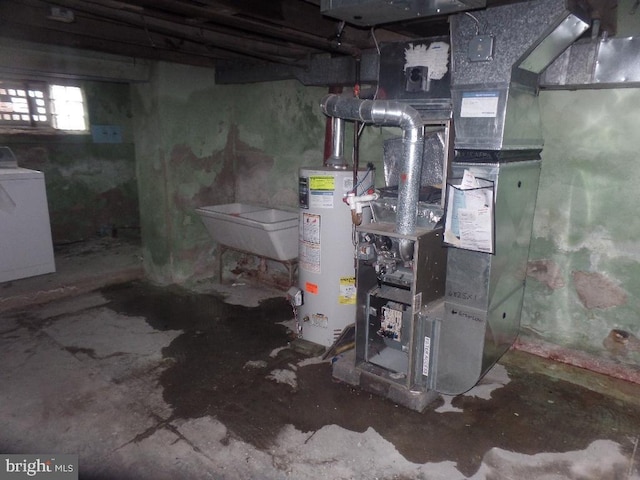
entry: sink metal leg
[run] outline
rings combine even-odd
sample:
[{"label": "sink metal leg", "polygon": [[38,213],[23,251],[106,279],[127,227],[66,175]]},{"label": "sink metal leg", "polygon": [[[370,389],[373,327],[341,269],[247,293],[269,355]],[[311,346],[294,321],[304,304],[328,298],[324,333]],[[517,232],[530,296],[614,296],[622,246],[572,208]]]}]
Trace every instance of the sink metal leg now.
[{"label": "sink metal leg", "polygon": [[218,280],[219,284],[222,284],[223,278],[223,254],[226,252],[227,248],[221,245],[219,246],[218,265]]},{"label": "sink metal leg", "polygon": [[230,250],[255,256],[260,259],[260,264],[259,268],[261,273],[266,273],[268,269],[266,261],[271,260],[282,264],[287,269],[289,280],[289,286],[293,286],[298,269],[298,259],[288,260],[281,260],[262,256],[249,252],[225,246],[221,244],[218,247],[219,251],[218,256],[218,281],[221,285],[223,281],[223,266],[224,264],[223,259],[224,253]]}]

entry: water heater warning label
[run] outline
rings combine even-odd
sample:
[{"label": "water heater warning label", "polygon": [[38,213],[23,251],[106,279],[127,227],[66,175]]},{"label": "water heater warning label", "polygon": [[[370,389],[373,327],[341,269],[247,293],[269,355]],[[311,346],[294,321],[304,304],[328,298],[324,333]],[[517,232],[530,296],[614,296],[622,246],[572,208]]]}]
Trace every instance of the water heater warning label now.
[{"label": "water heater warning label", "polygon": [[326,176],[311,176],[309,180],[309,189],[314,190],[335,191],[335,177],[330,175]]},{"label": "water heater warning label", "polygon": [[320,244],[321,238],[320,234],[321,220],[321,216],[316,214],[304,213],[300,227],[299,262],[300,268],[315,273],[321,273],[321,248]]},{"label": "water heater warning label", "polygon": [[339,304],[356,304],[356,293],[355,276],[350,276],[348,277],[340,277],[340,283]]},{"label": "water heater warning label", "polygon": [[304,213],[301,226],[301,230],[302,240],[305,242],[312,243],[318,245],[320,244],[320,236],[321,216],[316,214]]},{"label": "water heater warning label", "polygon": [[333,208],[334,204],[333,202],[334,198],[333,192],[323,191],[311,191],[309,200],[309,204],[310,208]]},{"label": "water heater warning label", "polygon": [[313,176],[309,177],[309,191],[310,189],[309,204],[309,208],[325,208],[332,209],[334,206],[335,177],[331,175],[321,175],[317,176]]}]

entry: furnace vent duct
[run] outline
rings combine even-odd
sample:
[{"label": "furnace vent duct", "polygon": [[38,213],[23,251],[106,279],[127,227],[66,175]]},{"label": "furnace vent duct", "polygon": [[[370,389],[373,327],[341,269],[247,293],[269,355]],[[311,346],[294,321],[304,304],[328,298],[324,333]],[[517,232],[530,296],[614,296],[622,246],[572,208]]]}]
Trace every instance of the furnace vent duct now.
[{"label": "furnace vent duct", "polygon": [[[424,143],[423,130],[423,122],[418,111],[406,103],[382,100],[364,100],[336,95],[328,95],[321,102],[322,111],[328,116],[382,126],[393,126],[400,127],[403,131],[403,154],[401,164],[400,182],[398,190],[398,209],[395,227],[396,233],[403,235],[414,235],[417,219],[417,203],[418,205]],[[403,259],[412,259],[412,254],[410,242],[402,242],[400,253]]]},{"label": "furnace vent duct", "polygon": [[371,26],[425,17],[448,14],[485,7],[487,0],[358,0],[321,0],[321,12],[325,15],[342,20],[348,23],[360,26]]},{"label": "furnace vent duct", "polygon": [[[455,147],[459,149],[486,150],[511,150],[540,149],[543,143],[537,95],[539,75],[589,27],[587,15],[573,6],[570,11],[564,0],[534,0],[475,11],[472,17],[460,13],[451,17],[452,65],[452,95],[455,131]],[[493,47],[484,49],[479,46],[488,44]]]},{"label": "furnace vent duct", "polygon": [[331,155],[325,162],[325,166],[340,169],[345,169],[348,167],[347,162],[344,156],[344,134],[345,123],[343,119],[336,117],[332,117],[332,150]]}]

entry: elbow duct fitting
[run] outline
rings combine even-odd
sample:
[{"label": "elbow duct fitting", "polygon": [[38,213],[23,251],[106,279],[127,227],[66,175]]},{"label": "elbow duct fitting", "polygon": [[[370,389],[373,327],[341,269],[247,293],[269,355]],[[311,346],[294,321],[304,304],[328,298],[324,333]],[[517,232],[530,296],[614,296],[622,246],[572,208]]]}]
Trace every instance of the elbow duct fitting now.
[{"label": "elbow duct fitting", "polygon": [[[376,100],[364,100],[331,94],[324,97],[321,103],[322,110],[327,116],[382,126],[393,126],[400,127],[403,131],[403,149],[402,164],[400,168],[400,184],[398,190],[398,208],[395,227],[396,234],[409,235],[414,234],[417,221],[417,207],[419,196],[423,148],[424,148],[423,123],[419,113],[409,105],[398,101]],[[413,256],[413,242],[407,239],[402,239],[400,246],[400,255],[403,260],[410,260]]]}]

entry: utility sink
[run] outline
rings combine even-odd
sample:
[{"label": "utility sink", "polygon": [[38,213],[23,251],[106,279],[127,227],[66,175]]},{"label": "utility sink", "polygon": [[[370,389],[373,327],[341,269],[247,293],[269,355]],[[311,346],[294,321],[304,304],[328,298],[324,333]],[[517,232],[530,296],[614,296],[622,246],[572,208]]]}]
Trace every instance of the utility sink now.
[{"label": "utility sink", "polygon": [[240,203],[225,204],[199,207],[195,210],[201,218],[212,239],[223,245],[236,250],[243,251],[256,255],[281,261],[294,260],[298,255],[298,212]]}]

